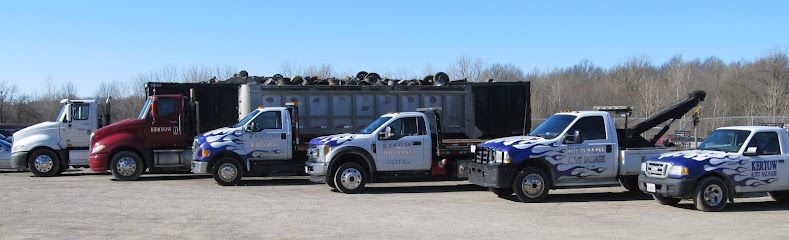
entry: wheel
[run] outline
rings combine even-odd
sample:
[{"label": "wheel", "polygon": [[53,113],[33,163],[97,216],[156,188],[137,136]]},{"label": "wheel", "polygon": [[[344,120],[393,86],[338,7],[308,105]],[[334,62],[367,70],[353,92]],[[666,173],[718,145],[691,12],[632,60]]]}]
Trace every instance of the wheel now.
[{"label": "wheel", "polygon": [[726,184],[720,179],[716,177],[708,177],[701,180],[697,186],[693,200],[695,207],[699,210],[707,212],[713,212],[722,210],[726,206],[728,199],[728,192]]},{"label": "wheel", "polygon": [[243,169],[240,163],[236,159],[229,157],[223,157],[214,164],[212,168],[212,173],[213,177],[218,184],[224,186],[230,186],[239,184],[242,178],[243,174]]},{"label": "wheel", "polygon": [[772,192],[769,192],[768,195],[776,201],[780,203],[787,203],[789,199],[789,191],[776,191]]},{"label": "wheel", "polygon": [[145,168],[142,158],[133,152],[127,151],[123,151],[114,155],[110,162],[110,166],[111,172],[113,176],[116,180],[123,181],[130,181],[138,179],[143,172]]},{"label": "wheel", "polygon": [[621,186],[625,188],[628,192],[637,193],[641,193],[643,192],[639,189],[638,182],[638,178],[636,177],[627,177],[625,178],[619,178],[618,180]]},{"label": "wheel", "polygon": [[528,167],[518,172],[513,184],[513,191],[520,201],[530,203],[543,201],[548,196],[549,188],[548,188],[550,181],[544,171],[538,168]]},{"label": "wheel", "polygon": [[352,162],[347,162],[342,164],[334,174],[334,180],[336,187],[339,191],[343,193],[352,194],[359,193],[363,191],[368,178],[367,174],[364,168],[360,165],[356,163]]},{"label": "wheel", "polygon": [[498,188],[490,187],[489,190],[495,194],[500,197],[506,197],[510,196],[514,193],[512,188]]},{"label": "wheel", "polygon": [[665,197],[658,195],[653,194],[653,199],[657,202],[662,205],[670,205],[672,206],[677,204],[682,200],[679,198]]},{"label": "wheel", "polygon": [[327,185],[328,185],[333,189],[337,189],[336,184],[334,180],[334,176],[329,174],[327,174],[326,178],[325,176],[325,181]]},{"label": "wheel", "polygon": [[51,150],[47,149],[40,149],[33,152],[30,157],[28,163],[28,167],[33,174],[38,177],[49,177],[58,175],[61,167],[60,161],[56,153]]}]

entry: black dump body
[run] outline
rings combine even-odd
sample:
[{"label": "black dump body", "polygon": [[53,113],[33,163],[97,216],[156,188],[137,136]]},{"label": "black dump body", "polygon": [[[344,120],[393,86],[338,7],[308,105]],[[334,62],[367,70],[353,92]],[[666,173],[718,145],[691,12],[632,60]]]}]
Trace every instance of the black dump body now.
[{"label": "black dump body", "polygon": [[[187,97],[188,102],[191,88],[195,90],[196,99],[199,103],[199,125],[200,132],[204,132],[233,125],[238,121],[238,90],[239,84],[179,83],[168,83],[150,82],[146,84],[146,92],[148,96],[167,94],[180,94]],[[190,119],[191,122],[196,119]]]},{"label": "black dump body", "polygon": [[[425,85],[409,86],[380,86],[393,91],[416,91],[454,88],[460,86],[470,88],[473,96],[474,121],[477,128],[484,134],[479,137],[485,139],[521,135],[528,132],[531,127],[530,88],[530,82],[492,82],[488,83],[453,83],[442,86]],[[239,118],[239,83],[151,83],[146,84],[146,90],[148,95],[159,94],[182,94],[188,97],[190,89],[195,89],[200,106],[200,131],[203,132],[231,125],[237,122]],[[299,86],[287,85],[283,86],[269,85],[265,87],[265,91],[280,91],[284,92],[299,91],[347,91],[351,89],[361,90],[360,86],[341,86],[309,85]],[[469,138],[466,136],[456,135],[449,135],[445,138]]]}]

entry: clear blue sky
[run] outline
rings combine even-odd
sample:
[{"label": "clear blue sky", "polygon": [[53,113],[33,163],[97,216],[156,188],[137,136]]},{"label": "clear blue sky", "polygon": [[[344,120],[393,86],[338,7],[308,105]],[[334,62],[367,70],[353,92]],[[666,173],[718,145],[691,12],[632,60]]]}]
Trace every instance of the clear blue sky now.
[{"label": "clear blue sky", "polygon": [[600,66],[612,66],[633,56],[646,55],[658,64],[679,53],[687,59],[716,56],[726,61],[749,60],[789,46],[789,1],[404,1],[53,1],[1,1],[0,5],[0,79],[19,85],[25,91],[32,92],[45,86],[45,78],[50,75],[56,84],[66,81],[75,82],[81,95],[92,95],[100,81],[126,81],[134,75],[172,65],[180,67],[194,66],[232,65],[256,75],[272,75],[283,61],[304,65],[328,63],[339,72],[408,70],[420,74],[424,65],[429,63],[442,70],[460,55],[479,57],[488,62],[514,63],[528,70],[569,66],[587,58]]}]

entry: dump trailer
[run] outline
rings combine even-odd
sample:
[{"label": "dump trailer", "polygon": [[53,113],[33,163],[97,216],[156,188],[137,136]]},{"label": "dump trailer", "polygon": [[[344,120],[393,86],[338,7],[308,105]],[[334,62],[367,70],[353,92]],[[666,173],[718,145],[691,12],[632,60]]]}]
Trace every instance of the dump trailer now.
[{"label": "dump trailer", "polygon": [[[499,83],[451,83],[441,86],[425,85],[272,85],[253,81],[239,86],[239,122],[233,126],[210,131],[197,137],[193,145],[195,156],[192,166],[192,173],[211,173],[220,185],[235,185],[245,176],[304,175],[306,163],[315,153],[315,145],[308,142],[323,136],[337,136],[336,134],[360,133],[380,116],[397,112],[411,112],[426,108],[443,109],[443,123],[428,126],[444,126],[439,130],[431,130],[434,136],[443,139],[441,147],[422,152],[428,156],[452,156],[451,161],[442,162],[440,176],[465,177],[465,171],[458,171],[459,159],[468,160],[468,145],[479,143],[479,138],[489,138],[520,133],[529,128],[529,82]],[[428,168],[411,175],[395,174],[404,177],[431,175]],[[315,168],[306,167],[306,171],[312,175]],[[445,171],[444,166],[450,166],[454,171]],[[429,140],[422,146],[433,146]],[[510,114],[519,114],[519,118],[512,118]]]}]

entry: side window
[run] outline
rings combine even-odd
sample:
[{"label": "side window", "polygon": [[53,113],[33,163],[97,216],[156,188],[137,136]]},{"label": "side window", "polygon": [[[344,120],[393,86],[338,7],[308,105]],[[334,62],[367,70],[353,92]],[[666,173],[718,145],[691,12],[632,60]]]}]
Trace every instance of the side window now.
[{"label": "side window", "polygon": [[396,120],[389,125],[391,128],[393,134],[400,137],[405,136],[413,136],[418,135],[419,131],[418,124],[418,118],[414,117],[406,117],[408,118],[403,118]]},{"label": "side window", "polygon": [[580,142],[588,140],[601,140],[606,139],[606,130],[603,117],[599,116],[594,116],[590,117],[585,117],[580,119],[570,128],[568,133],[571,134],[576,130],[580,132],[581,138]]},{"label": "side window", "polygon": [[157,112],[157,117],[161,118],[165,118],[173,116],[177,111],[177,107],[176,100],[172,99],[160,98],[157,102],[156,110]]},{"label": "side window", "polygon": [[71,116],[72,120],[88,120],[89,116],[89,104],[85,103],[73,103],[71,107]]},{"label": "side window", "polygon": [[264,112],[258,115],[253,121],[255,123],[255,127],[254,131],[260,131],[268,129],[281,129],[282,125],[281,112],[277,111],[271,111],[269,112]]},{"label": "side window", "polygon": [[779,139],[777,133],[773,132],[761,132],[755,134],[747,146],[748,148],[753,147],[757,147],[757,155],[777,155],[781,154],[780,150]]}]

